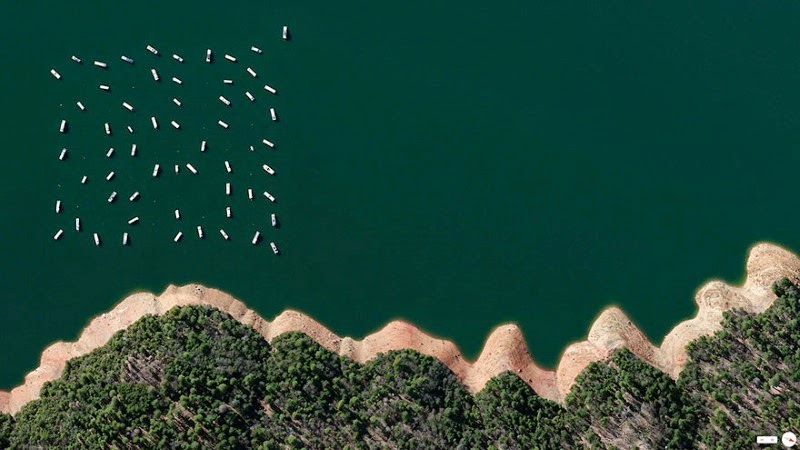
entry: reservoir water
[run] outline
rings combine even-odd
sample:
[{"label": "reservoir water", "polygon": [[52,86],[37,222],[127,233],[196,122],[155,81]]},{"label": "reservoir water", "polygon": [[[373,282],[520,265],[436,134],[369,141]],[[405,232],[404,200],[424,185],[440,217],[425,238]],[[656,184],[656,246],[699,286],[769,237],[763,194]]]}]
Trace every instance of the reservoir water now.
[{"label": "reservoir water", "polygon": [[[795,168],[800,156],[800,5],[793,2],[523,2],[344,2],[175,2],[119,4],[89,0],[9,2],[0,21],[3,97],[0,247],[3,288],[0,292],[0,386],[12,387],[36,364],[42,349],[54,340],[73,340],[87,321],[135,290],[161,291],[170,283],[198,282],[230,292],[269,319],[287,307],[308,313],[340,335],[363,336],[395,318],[404,318],[436,335],[453,339],[470,358],[476,355],[491,328],[509,320],[520,324],[536,361],[552,368],[566,343],[583,338],[596,315],[608,304],[619,304],[654,342],[694,311],[693,292],[709,277],[739,283],[748,246],[763,239],[798,250]],[[216,100],[228,76],[258,91],[252,104],[237,90],[230,109]],[[243,188],[253,184],[273,192],[278,202],[250,204]],[[194,163],[200,173],[172,174],[172,163]],[[247,148],[264,136],[277,143],[276,150]],[[240,58],[235,72],[221,57],[226,51]],[[217,59],[210,67],[203,62],[206,48],[215,48]],[[155,160],[164,162],[159,180],[149,177]],[[266,241],[255,247],[248,242],[258,228]],[[294,34],[290,43],[279,38],[285,22]],[[148,58],[148,42],[163,52],[161,59]],[[276,230],[269,225],[269,213],[278,213],[282,227]],[[160,118],[159,134],[148,127],[151,114]],[[260,85],[275,85],[280,95],[270,98]],[[277,171],[271,179],[259,169],[264,161]],[[226,132],[215,124],[224,114],[232,124]],[[58,134],[60,119],[70,119],[70,132]],[[278,242],[283,255],[273,256],[266,242]],[[132,113],[119,106],[126,95],[137,110]],[[100,231],[105,245],[94,247],[92,230]],[[222,225],[234,239],[225,243],[216,230]],[[53,203],[63,198],[66,211],[56,216]],[[268,106],[276,107],[281,121],[269,121]],[[121,192],[115,205],[105,202],[112,189]],[[70,159],[57,161],[61,147],[70,147]],[[162,82],[152,82],[149,66],[159,69]],[[204,225],[206,239],[196,239],[195,225]],[[131,142],[140,147],[137,159],[128,157]],[[115,126],[111,137],[101,131],[106,120]],[[199,154],[200,139],[210,140],[207,154]],[[137,60],[133,68],[119,59],[124,53]],[[122,232],[130,231],[131,246],[121,246]],[[126,201],[134,189],[142,192],[138,203]],[[107,71],[91,66],[94,59],[108,62]],[[233,198],[223,195],[228,180],[234,184]],[[260,75],[254,80],[243,70],[250,64]],[[79,215],[84,229],[76,234],[72,222]],[[182,66],[169,57],[174,51],[186,59]],[[58,82],[48,72],[53,66],[64,76]],[[66,230],[60,242],[51,239],[59,227]],[[68,60],[73,53],[84,59],[82,67]],[[171,241],[178,230],[186,235],[179,245]],[[235,168],[229,175],[221,164],[227,158]],[[126,223],[134,214],[142,218],[135,228]],[[233,206],[234,218],[224,218],[224,206]],[[83,116],[74,104],[79,99],[88,107]],[[137,131],[130,136],[123,127],[129,120]],[[110,183],[103,179],[110,169],[118,174]],[[178,206],[184,218],[178,223],[172,213]],[[185,81],[180,87],[168,80],[174,75]],[[96,88],[107,80],[111,93]]]}]

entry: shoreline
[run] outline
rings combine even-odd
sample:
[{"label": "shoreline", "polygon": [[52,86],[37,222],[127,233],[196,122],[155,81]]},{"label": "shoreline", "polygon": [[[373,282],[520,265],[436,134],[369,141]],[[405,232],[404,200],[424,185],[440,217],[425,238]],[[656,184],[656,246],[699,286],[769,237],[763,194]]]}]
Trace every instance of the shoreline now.
[{"label": "shoreline", "polygon": [[770,288],[775,280],[786,277],[800,283],[800,258],[775,244],[759,243],[750,248],[746,265],[746,282],[741,286],[731,286],[719,280],[708,281],[694,294],[698,312],[693,318],[679,323],[665,336],[660,346],[654,346],[618,306],[605,308],[590,327],[586,340],[567,345],[554,371],[538,367],[532,358],[521,330],[514,324],[500,325],[490,333],[477,359],[473,362],[466,360],[453,342],[430,336],[412,324],[404,321],[393,321],[359,341],[349,337],[340,337],[309,316],[293,310],[285,310],[270,322],[251,310],[241,301],[222,291],[194,284],[179,287],[170,284],[162,294],[133,293],[106,312],[92,319],[75,342],[59,341],[48,346],[42,353],[39,366],[25,376],[24,382],[10,391],[0,391],[0,412],[15,414],[28,402],[38,398],[42,385],[61,376],[67,360],[83,355],[103,345],[118,331],[126,328],[146,314],[161,315],[173,307],[189,305],[209,305],[226,312],[242,323],[250,326],[270,342],[276,336],[289,331],[302,331],[333,352],[362,363],[389,350],[412,349],[437,358],[449,367],[463,384],[473,393],[480,391],[489,379],[507,370],[513,371],[540,396],[561,403],[569,392],[578,374],[592,362],[604,360],[618,348],[627,347],[640,358],[674,378],[678,376],[686,362],[685,346],[690,341],[720,329],[723,311],[739,307],[753,313],[763,312],[776,299]]}]

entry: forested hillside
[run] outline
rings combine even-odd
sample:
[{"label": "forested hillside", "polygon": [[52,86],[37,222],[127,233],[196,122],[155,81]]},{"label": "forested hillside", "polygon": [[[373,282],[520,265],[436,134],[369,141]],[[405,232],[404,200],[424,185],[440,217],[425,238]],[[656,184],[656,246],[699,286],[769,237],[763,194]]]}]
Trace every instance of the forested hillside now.
[{"label": "forested hillside", "polygon": [[69,362],[61,379],[46,384],[39,399],[28,404],[14,417],[0,414],[0,448],[117,449],[489,449],[631,448],[652,449],[708,448],[719,449],[755,448],[755,435],[800,429],[800,290],[785,279],[774,286],[779,298],[765,313],[755,316],[739,311],[728,312],[721,332],[689,344],[690,361],[676,382],[623,349],[604,362],[591,364],[578,378],[563,407],[540,397],[510,371],[492,379],[480,393],[471,396],[447,367],[435,359],[410,350],[385,353],[362,365],[334,354],[302,333],[288,333],[275,338],[271,345],[257,333],[216,309],[196,306],[176,308],[161,316],[147,316],[113,337],[105,346]]}]

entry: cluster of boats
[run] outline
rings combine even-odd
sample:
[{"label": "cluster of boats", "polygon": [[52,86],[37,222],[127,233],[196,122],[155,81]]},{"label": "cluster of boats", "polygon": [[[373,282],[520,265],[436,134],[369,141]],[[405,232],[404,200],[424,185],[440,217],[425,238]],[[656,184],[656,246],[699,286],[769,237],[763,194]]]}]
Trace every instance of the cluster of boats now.
[{"label": "cluster of boats", "polygon": [[[67,119],[61,119],[59,133],[69,133],[69,124]],[[252,245],[258,245],[262,240],[260,231],[256,230],[251,240]],[[206,49],[205,62],[210,64],[215,59],[212,49]],[[278,216],[274,213],[270,213],[270,221],[273,228],[279,228]],[[67,148],[62,148],[57,159],[64,161],[68,159],[69,152]],[[103,242],[101,235],[95,231],[92,236],[96,246],[101,246]],[[265,162],[262,166],[263,171],[272,176],[277,172]],[[123,232],[121,243],[125,246],[129,245],[131,240],[128,232]],[[60,199],[56,201],[55,212],[60,215],[64,209],[64,205]],[[122,107],[131,112],[135,112],[136,108],[126,100],[122,102]],[[280,250],[275,242],[268,242],[273,254],[280,255]],[[193,174],[198,174],[198,170],[192,163],[185,163],[186,169]],[[148,43],[146,50],[156,56],[160,55],[160,51]],[[271,121],[278,121],[277,112],[274,107],[269,107]],[[52,238],[58,242],[65,234],[64,229],[59,229]],[[128,197],[130,202],[138,201],[141,195],[137,190]],[[282,39],[290,40],[288,25],[282,28]],[[93,65],[103,69],[108,69],[108,63],[94,60]],[[160,174],[160,166],[157,162],[153,167],[152,176],[157,178]],[[156,68],[151,68],[151,74],[156,83],[161,79]],[[117,191],[113,191],[107,199],[107,203],[114,203],[118,195]],[[264,197],[273,203],[277,200],[269,191],[263,191]],[[219,233],[223,240],[230,241],[230,235],[220,227]],[[269,94],[277,95],[277,90],[268,84],[263,87]],[[106,175],[105,180],[111,183],[117,174],[112,170]],[[203,227],[198,225],[196,229],[199,239],[205,239]],[[134,59],[124,54],[121,58],[124,63],[135,64]],[[171,57],[180,64],[184,63],[184,58],[174,52]],[[63,77],[57,70],[51,68],[50,72],[57,81]],[[226,106],[231,106],[231,100],[221,95],[218,99]],[[245,72],[257,79],[258,75],[252,67],[247,67]],[[265,138],[261,142],[269,148],[275,148],[275,143]],[[106,122],[103,127],[106,135],[112,135],[111,125]],[[75,231],[81,232],[81,218],[75,218]],[[172,239],[177,243],[183,239],[183,232],[179,231]],[[207,141],[202,139],[199,152],[207,152]],[[140,221],[137,215],[127,221],[128,225],[135,225]],[[159,126],[156,117],[152,115],[151,122],[153,129],[157,130]],[[135,158],[137,154],[137,145],[132,143],[130,155]],[[237,58],[229,54],[224,54],[225,59],[236,64]],[[228,173],[232,172],[231,164],[227,159],[224,163],[225,169]],[[73,54],[70,60],[82,65],[82,59]],[[227,196],[232,194],[231,183],[227,182],[225,191]],[[182,128],[177,121],[171,119],[170,124],[177,130]],[[106,158],[112,158],[115,149],[110,147],[106,153]],[[254,200],[253,188],[247,188],[248,199]],[[229,124],[220,119],[217,123],[224,129],[229,128]],[[82,112],[87,108],[81,101],[77,101],[77,106]],[[253,46],[249,50],[258,54],[263,53],[260,48]],[[179,85],[183,84],[183,80],[172,76],[172,81]],[[251,102],[256,99],[249,91],[244,94]],[[232,218],[231,206],[226,208],[226,218]],[[181,219],[180,212],[177,208],[174,212],[176,221]],[[81,184],[87,184],[88,175],[82,175]],[[101,90],[110,91],[110,85],[100,85]],[[173,103],[180,107],[182,101],[173,97]],[[233,80],[225,79],[224,84],[233,84]],[[179,173],[180,165],[175,164],[175,173]],[[128,124],[127,129],[129,133],[133,133],[133,128]],[[251,144],[250,151],[255,150]]]}]

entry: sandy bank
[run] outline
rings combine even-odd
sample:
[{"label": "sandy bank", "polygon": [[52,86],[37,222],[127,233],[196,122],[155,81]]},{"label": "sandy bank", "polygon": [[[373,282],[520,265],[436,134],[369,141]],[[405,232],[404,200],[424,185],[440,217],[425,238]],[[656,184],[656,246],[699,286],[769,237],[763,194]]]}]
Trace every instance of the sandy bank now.
[{"label": "sandy bank", "polygon": [[68,359],[85,354],[105,344],[115,332],[125,328],[146,314],[162,314],[175,306],[203,304],[213,306],[227,312],[241,322],[251,326],[269,341],[276,336],[289,331],[302,331],[330,350],[363,363],[381,352],[409,348],[437,358],[447,365],[472,393],[481,390],[489,379],[506,370],[513,371],[543,397],[561,402],[574,382],[576,376],[591,362],[605,359],[617,348],[626,347],[643,359],[673,377],[677,377],[686,362],[685,346],[689,341],[719,329],[723,311],[738,306],[752,312],[761,312],[775,300],[770,288],[773,281],[785,276],[800,282],[800,258],[772,244],[758,244],[751,249],[746,266],[746,281],[742,287],[730,286],[720,281],[712,281],[704,285],[694,296],[699,310],[695,317],[679,324],[665,337],[660,348],[651,343],[620,309],[614,307],[605,309],[592,325],[586,340],[568,345],[555,371],[545,370],[537,366],[531,357],[520,329],[514,324],[501,325],[490,334],[478,359],[473,362],[466,361],[454,343],[427,335],[413,325],[402,321],[394,321],[361,340],[338,336],[313,319],[299,312],[287,310],[270,322],[248,308],[240,301],[221,291],[194,284],[180,287],[170,286],[159,296],[149,293],[136,293],[126,298],[110,311],[95,318],[85,328],[76,342],[56,342],[44,350],[39,367],[26,375],[24,383],[8,392],[0,391],[0,411],[15,413],[27,402],[37,398],[43,384],[60,376]]}]

